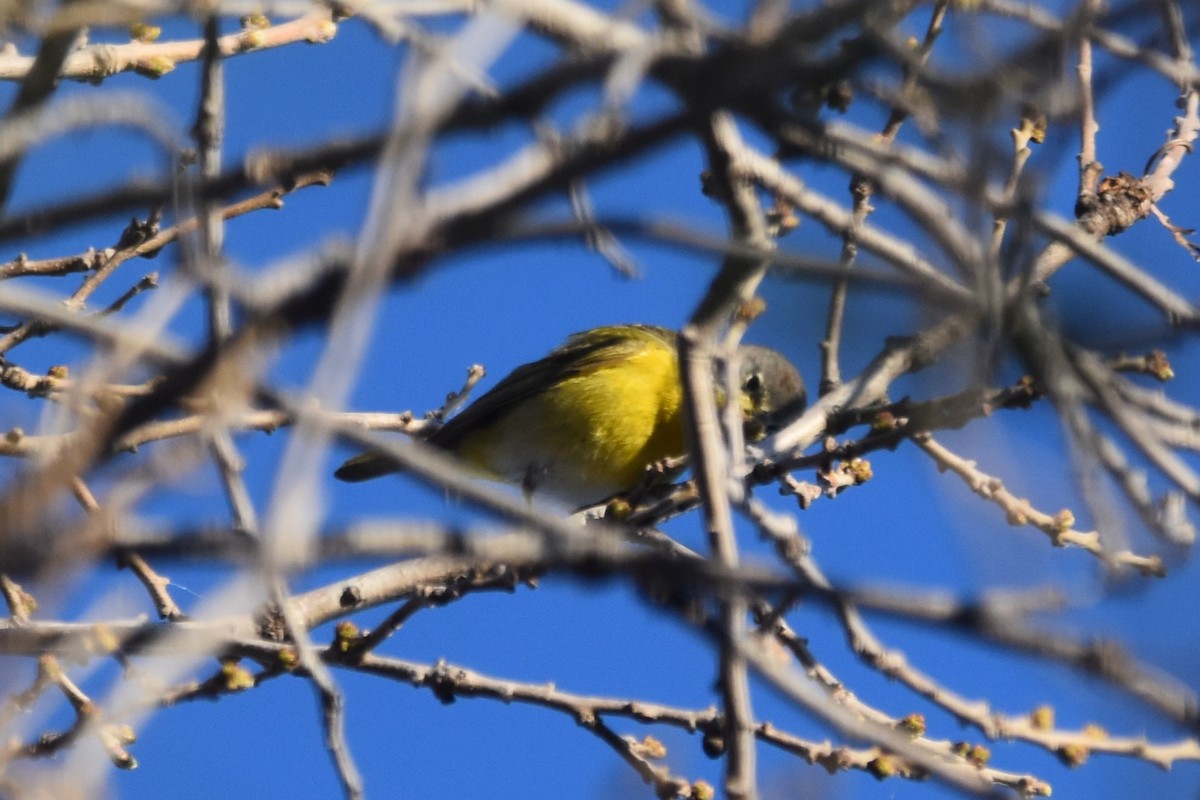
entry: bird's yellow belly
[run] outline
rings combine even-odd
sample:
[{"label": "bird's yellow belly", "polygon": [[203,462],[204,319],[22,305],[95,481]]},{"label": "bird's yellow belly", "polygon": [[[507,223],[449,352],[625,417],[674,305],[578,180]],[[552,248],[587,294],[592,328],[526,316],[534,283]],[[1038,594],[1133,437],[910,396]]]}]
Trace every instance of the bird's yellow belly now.
[{"label": "bird's yellow belly", "polygon": [[576,506],[593,503],[636,486],[648,465],[667,457],[685,452],[680,382],[674,351],[662,348],[563,381],[527,401],[460,443],[459,452],[463,458],[496,476],[520,484],[533,491],[547,493]]}]

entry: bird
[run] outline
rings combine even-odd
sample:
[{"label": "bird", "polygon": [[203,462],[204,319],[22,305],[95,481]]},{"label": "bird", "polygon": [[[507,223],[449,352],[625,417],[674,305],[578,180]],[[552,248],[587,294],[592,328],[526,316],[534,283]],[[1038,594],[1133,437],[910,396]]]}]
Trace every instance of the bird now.
[{"label": "bird", "polygon": [[[684,398],[677,352],[677,334],[666,328],[641,324],[603,326],[571,335],[563,344],[543,358],[518,367],[432,434],[427,442],[456,455],[483,476],[520,485],[528,496],[542,492],[576,508],[590,507],[637,488],[651,464],[685,454]],[[747,438],[757,441],[805,408],[806,390],[800,373],[783,354],[760,345],[739,345],[741,405]],[[400,470],[399,464],[380,452],[368,451],[347,460],[333,474],[342,481],[359,482]]]}]

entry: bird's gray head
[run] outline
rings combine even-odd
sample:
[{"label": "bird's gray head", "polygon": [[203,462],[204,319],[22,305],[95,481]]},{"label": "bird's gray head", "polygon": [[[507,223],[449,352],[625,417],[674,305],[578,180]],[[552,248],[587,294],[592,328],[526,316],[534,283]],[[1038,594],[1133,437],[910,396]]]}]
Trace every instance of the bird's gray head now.
[{"label": "bird's gray head", "polygon": [[743,411],[747,419],[747,434],[750,439],[757,440],[774,431],[803,411],[807,401],[806,389],[800,373],[784,355],[770,348],[749,344],[738,347]]}]

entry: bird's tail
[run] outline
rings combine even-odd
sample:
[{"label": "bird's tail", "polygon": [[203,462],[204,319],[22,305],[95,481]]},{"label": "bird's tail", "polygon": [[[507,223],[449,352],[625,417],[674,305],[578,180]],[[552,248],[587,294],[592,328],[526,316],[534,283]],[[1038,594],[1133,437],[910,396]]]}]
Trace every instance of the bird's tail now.
[{"label": "bird's tail", "polygon": [[402,471],[401,465],[395,460],[382,453],[375,451],[368,451],[353,457],[344,462],[334,473],[334,477],[340,480],[350,482],[359,482],[368,480],[392,473]]}]

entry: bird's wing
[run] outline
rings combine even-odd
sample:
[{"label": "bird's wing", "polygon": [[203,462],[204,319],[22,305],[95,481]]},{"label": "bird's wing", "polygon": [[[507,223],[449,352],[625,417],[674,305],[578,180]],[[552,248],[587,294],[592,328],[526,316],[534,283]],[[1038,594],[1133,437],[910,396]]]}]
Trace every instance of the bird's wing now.
[{"label": "bird's wing", "polygon": [[521,403],[568,378],[589,373],[620,362],[641,351],[648,345],[675,349],[675,335],[666,329],[641,324],[598,328],[572,335],[564,344],[542,359],[518,367],[498,384],[449,421],[429,439],[432,444],[454,451],[465,437],[493,423]]}]

